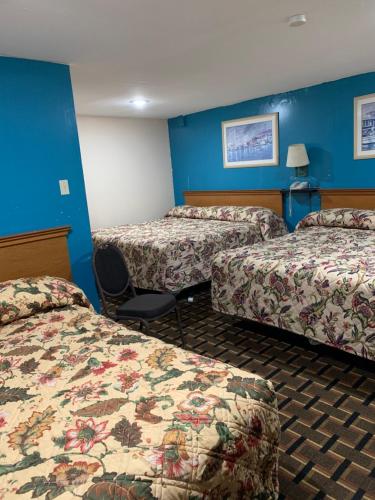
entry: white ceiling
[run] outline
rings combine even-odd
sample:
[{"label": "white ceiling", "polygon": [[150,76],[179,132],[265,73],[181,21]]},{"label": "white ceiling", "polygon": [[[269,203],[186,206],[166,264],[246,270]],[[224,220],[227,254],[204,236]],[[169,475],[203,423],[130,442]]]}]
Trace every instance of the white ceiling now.
[{"label": "white ceiling", "polygon": [[[0,0],[0,54],[65,63],[71,65],[74,92],[77,112],[81,114],[120,116],[170,117],[331,80],[350,75],[375,70],[375,0]],[[298,13],[307,13],[309,23],[299,28],[288,28],[287,17]],[[148,107],[141,111],[132,108],[127,102],[138,95],[151,100]]]}]

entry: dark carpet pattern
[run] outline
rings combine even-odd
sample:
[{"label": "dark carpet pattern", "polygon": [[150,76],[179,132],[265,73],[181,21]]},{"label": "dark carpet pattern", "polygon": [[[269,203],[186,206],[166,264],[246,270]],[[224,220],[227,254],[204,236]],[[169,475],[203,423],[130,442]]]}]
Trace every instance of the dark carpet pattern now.
[{"label": "dark carpet pattern", "polygon": [[[340,499],[375,499],[375,379],[374,370],[375,364],[322,346],[312,346],[302,337],[222,315],[213,311],[211,307],[209,290],[203,289],[194,294],[194,302],[190,304],[184,296],[179,301],[182,313],[186,343],[186,348],[200,354],[216,358],[271,380],[277,392],[282,430],[279,471],[280,489],[280,499]],[[174,314],[152,323],[152,333],[163,340],[178,345],[179,339]]]}]

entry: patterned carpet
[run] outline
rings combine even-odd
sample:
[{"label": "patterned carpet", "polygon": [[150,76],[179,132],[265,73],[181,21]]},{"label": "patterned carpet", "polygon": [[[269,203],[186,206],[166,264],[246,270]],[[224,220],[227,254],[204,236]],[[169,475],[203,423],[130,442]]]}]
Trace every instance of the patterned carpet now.
[{"label": "patterned carpet", "polygon": [[[216,358],[260,375],[272,381],[277,392],[282,429],[279,475],[280,485],[280,499],[354,499],[375,499],[375,377],[374,373],[375,363],[367,362],[323,346],[312,346],[302,337],[227,317],[211,310],[209,290],[203,288],[194,295],[194,303],[189,303],[186,296],[180,299],[187,349]],[[176,328],[174,314],[153,323],[152,329],[156,336],[168,342],[178,344],[179,338]]]}]

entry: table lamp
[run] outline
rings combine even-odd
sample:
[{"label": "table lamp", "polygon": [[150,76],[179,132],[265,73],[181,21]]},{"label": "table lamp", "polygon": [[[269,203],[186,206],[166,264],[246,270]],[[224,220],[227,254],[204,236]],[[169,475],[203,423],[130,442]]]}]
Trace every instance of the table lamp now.
[{"label": "table lamp", "polygon": [[288,151],[286,167],[296,168],[296,177],[307,177],[307,166],[310,164],[306,149],[305,144],[293,144],[288,146]]}]

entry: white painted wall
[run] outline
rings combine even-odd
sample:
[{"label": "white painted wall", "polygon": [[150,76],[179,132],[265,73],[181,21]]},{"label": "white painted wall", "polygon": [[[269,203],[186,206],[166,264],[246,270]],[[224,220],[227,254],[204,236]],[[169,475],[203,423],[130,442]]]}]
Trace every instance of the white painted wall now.
[{"label": "white painted wall", "polygon": [[170,207],[174,206],[174,200],[172,174],[167,124],[166,120],[158,119],[114,118],[105,117],[77,116],[82,160],[90,218],[92,229],[122,224],[142,222],[163,216]]}]

